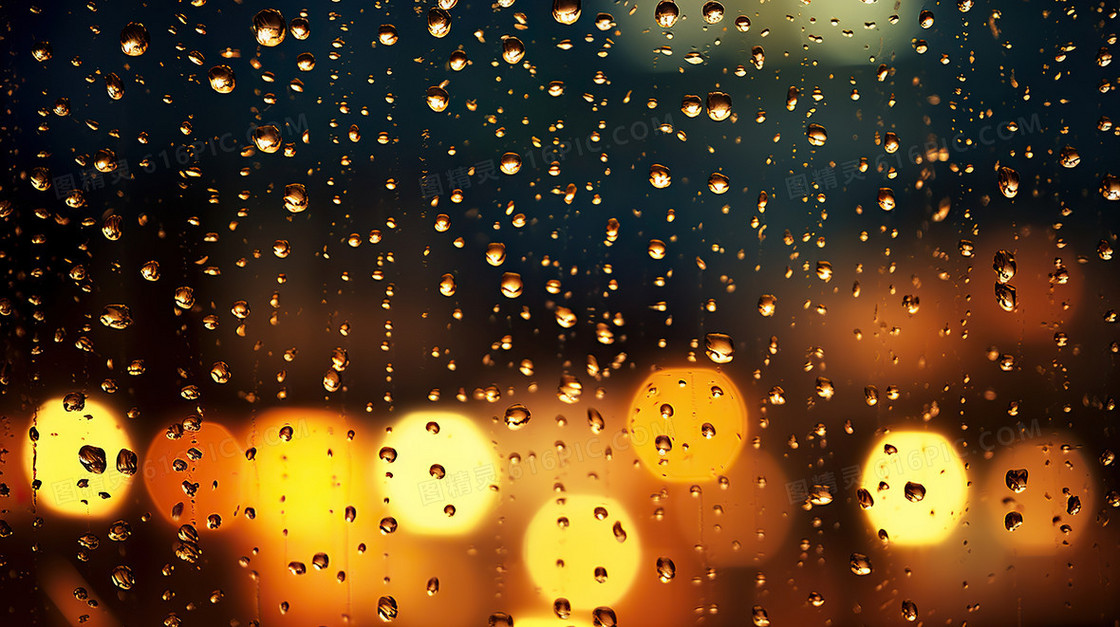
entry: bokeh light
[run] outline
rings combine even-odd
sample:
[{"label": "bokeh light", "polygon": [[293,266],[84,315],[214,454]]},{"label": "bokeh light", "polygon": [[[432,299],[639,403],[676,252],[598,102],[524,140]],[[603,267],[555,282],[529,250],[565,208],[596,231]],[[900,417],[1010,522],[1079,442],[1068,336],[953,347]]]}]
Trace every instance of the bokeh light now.
[{"label": "bokeh light", "polygon": [[344,519],[347,506],[353,506],[353,493],[366,491],[350,480],[355,470],[355,458],[348,435],[349,430],[342,417],[331,412],[304,409],[271,411],[261,414],[245,438],[249,446],[246,451],[252,459],[243,475],[242,503],[244,512],[269,529],[319,534],[338,527]]},{"label": "bokeh light", "polygon": [[700,368],[670,368],[652,373],[638,388],[631,403],[628,425],[632,445],[639,459],[655,475],[674,481],[696,481],[713,480],[730,467],[743,447],[746,434],[746,408],[740,391],[730,378],[718,371]]},{"label": "bokeh light", "polygon": [[920,545],[940,542],[953,532],[966,508],[968,483],[963,462],[945,437],[932,432],[900,431],[882,435],[868,454],[861,477],[858,498],[874,532],[885,531],[891,543],[902,545]]},{"label": "bokeh light", "polygon": [[[726,568],[761,564],[779,555],[786,544],[791,525],[790,517],[802,504],[791,500],[789,487],[794,484],[777,461],[768,452],[752,451],[742,459],[716,484],[706,484],[694,489],[690,486],[676,486],[678,491],[688,490],[688,497],[661,509],[665,519],[673,521],[684,537],[689,537],[699,529],[704,533],[705,547],[702,557],[707,563]],[[679,565],[684,565],[681,555],[677,560]],[[671,545],[664,549],[671,552]]]},{"label": "bokeh light", "polygon": [[[37,504],[64,515],[103,517],[109,515],[124,503],[137,468],[138,459],[122,420],[123,414],[109,405],[91,399],[68,396],[65,408],[63,397],[53,398],[40,405],[28,427],[37,433],[37,441],[30,437],[24,444],[24,464],[27,476],[41,483],[37,494]],[[131,461],[118,466],[118,458]]]},{"label": "bokeh light", "polygon": [[464,533],[474,528],[488,515],[498,500],[499,465],[492,445],[469,419],[459,414],[444,412],[417,412],[403,416],[384,437],[371,469],[380,478],[394,517],[412,533],[441,535]]},{"label": "bokeh light", "polygon": [[[528,524],[523,544],[524,560],[534,583],[543,597],[549,601],[564,598],[576,609],[590,609],[611,604],[623,597],[634,581],[643,557],[642,546],[635,523],[620,502],[612,498],[583,494],[565,494],[551,499],[542,505]],[[654,573],[652,561],[649,567]]]},{"label": "bokeh light", "polygon": [[332,411],[300,409],[266,411],[257,417],[250,431],[243,435],[249,457],[242,478],[242,516],[247,518],[234,531],[244,544],[254,548],[246,565],[257,575],[262,623],[273,623],[283,619],[299,624],[342,624],[351,600],[350,586],[344,585],[357,544],[351,538],[364,532],[358,526],[359,521],[368,530],[375,525],[373,509],[376,494],[369,482],[361,481],[361,458],[344,417]]}]

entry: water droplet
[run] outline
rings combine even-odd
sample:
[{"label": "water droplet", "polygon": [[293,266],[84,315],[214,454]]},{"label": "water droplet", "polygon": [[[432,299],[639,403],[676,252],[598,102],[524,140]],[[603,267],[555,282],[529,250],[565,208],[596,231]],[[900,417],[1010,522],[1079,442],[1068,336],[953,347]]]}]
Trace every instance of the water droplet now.
[{"label": "water droplet", "polygon": [[608,578],[608,574],[606,568],[601,566],[597,566],[599,567],[595,567],[593,574],[594,578],[598,583],[602,583],[606,582]]},{"label": "water droplet", "polygon": [[283,16],[277,9],[263,9],[255,15],[252,22],[252,26],[257,42],[261,45],[267,47],[274,47],[278,45],[284,40],[286,33],[286,24]]},{"label": "water droplet", "polygon": [[397,456],[397,453],[395,449],[391,447],[384,447],[380,449],[379,454],[380,459],[388,463],[391,463],[395,461]]},{"label": "water droplet", "polygon": [[1008,488],[1015,493],[1020,493],[1026,490],[1028,477],[1028,470],[1024,468],[1022,469],[1010,469],[1006,472],[1005,481]]},{"label": "water droplet", "polygon": [[502,46],[502,56],[505,61],[510,64],[516,64],[524,58],[525,52],[525,47],[523,43],[519,38],[512,36],[507,36],[503,39]]},{"label": "water droplet", "polygon": [[519,154],[512,152],[507,152],[502,155],[499,164],[499,168],[505,175],[513,175],[520,171],[522,164],[522,159]]},{"label": "water droplet", "polygon": [[1000,283],[1007,283],[1015,276],[1017,267],[1013,253],[1006,250],[1000,250],[995,253],[993,260],[993,268],[997,275],[997,281]]},{"label": "water droplet", "polygon": [[289,24],[289,31],[296,40],[304,40],[308,38],[310,34],[310,24],[307,18],[301,16],[299,17],[293,18]]},{"label": "water droplet", "polygon": [[519,297],[522,293],[523,287],[521,276],[516,273],[508,272],[503,274],[500,287],[502,295],[511,299]]},{"label": "water droplet", "polygon": [[45,62],[52,58],[53,54],[53,50],[51,44],[47,42],[37,42],[32,48],[31,52],[34,59],[40,62]]},{"label": "water droplet", "polygon": [[125,448],[120,449],[116,458],[116,468],[118,472],[124,475],[130,476],[135,474],[138,468],[138,458],[135,452]]},{"label": "water droplet", "polygon": [[1001,166],[998,171],[998,185],[1002,194],[1009,199],[1014,198],[1017,194],[1020,180],[1019,175],[1014,169],[1005,166]]},{"label": "water droplet", "polygon": [[727,93],[719,91],[711,91],[707,97],[707,110],[709,118],[717,122],[725,120],[731,115],[732,107],[731,97]]},{"label": "water droplet", "polygon": [[506,259],[506,248],[504,244],[495,242],[489,244],[485,252],[485,258],[488,264],[495,267],[502,265]]},{"label": "water droplet", "polygon": [[581,14],[581,0],[553,0],[552,9],[552,15],[557,22],[564,25],[570,25],[575,23],[579,18]]},{"label": "water droplet", "polygon": [[895,208],[896,204],[894,192],[891,188],[884,187],[879,189],[877,200],[879,207],[884,211],[891,211]]},{"label": "water droplet", "polygon": [[121,590],[131,590],[135,584],[135,580],[133,572],[130,567],[123,565],[118,565],[113,570],[111,574],[112,583]]},{"label": "water droplet", "polygon": [[100,474],[104,473],[107,467],[106,453],[102,448],[90,445],[83,445],[79,450],[79,460],[86,471],[95,474]]},{"label": "water droplet", "polygon": [[994,291],[997,303],[1002,310],[1009,312],[1014,311],[1017,305],[1016,296],[1016,289],[1011,284],[1006,284],[996,283]]},{"label": "water droplet", "polygon": [[768,318],[774,315],[774,310],[777,308],[778,300],[773,294],[764,294],[758,298],[758,313],[759,313]]},{"label": "water droplet", "polygon": [[901,607],[901,614],[905,621],[912,622],[917,619],[917,606],[912,600],[903,600]]},{"label": "water droplet", "polygon": [[872,572],[872,568],[870,560],[866,555],[859,553],[851,553],[849,564],[851,572],[857,575],[862,576],[868,575]]},{"label": "water droplet", "polygon": [[617,627],[617,616],[613,609],[605,606],[595,607],[592,614],[594,627]]},{"label": "water droplet", "polygon": [[427,18],[427,27],[430,34],[434,37],[439,38],[443,38],[450,32],[452,19],[450,13],[443,9],[439,8],[431,8],[428,13]]},{"label": "water droplet", "polygon": [[399,36],[397,30],[394,25],[388,24],[382,24],[378,30],[378,40],[382,45],[391,46],[396,44],[399,40]]},{"label": "water droplet", "polygon": [[462,49],[458,49],[451,52],[449,56],[449,67],[454,71],[460,71],[467,67],[469,60],[467,55]]},{"label": "water droplet", "polygon": [[1079,513],[1081,509],[1081,499],[1077,496],[1072,495],[1068,497],[1067,506],[1067,513],[1070,515],[1075,515]]},{"label": "water droplet", "polygon": [[621,521],[615,521],[612,527],[612,533],[615,538],[618,542],[625,542],[628,536],[622,525]]},{"label": "water droplet", "polygon": [[827,137],[826,129],[822,126],[814,123],[815,124],[809,124],[806,130],[806,135],[810,144],[814,146],[822,146],[826,143]]},{"label": "water droplet", "polygon": [[923,484],[912,482],[907,482],[904,487],[905,498],[911,502],[920,502],[926,497],[926,489]]},{"label": "water droplet", "polygon": [[488,627],[514,627],[514,622],[512,616],[504,612],[496,612],[491,614],[488,620]]},{"label": "water droplet", "polygon": [[309,200],[305,185],[297,183],[286,184],[283,201],[285,209],[294,214],[303,212],[308,208]]},{"label": "water droplet", "polygon": [[391,596],[383,596],[379,598],[377,606],[378,616],[383,622],[391,622],[398,616],[398,608],[396,600]]},{"label": "water droplet", "polygon": [[655,163],[650,166],[649,173],[649,180],[652,186],[659,189],[663,189],[667,187],[671,184],[671,174],[669,168],[661,164]]},{"label": "water droplet", "polygon": [[1110,201],[1120,201],[1120,177],[1112,174],[1106,174],[1102,179],[1099,190],[1103,198]]},{"label": "water droplet", "polygon": [[857,499],[862,509],[870,509],[874,504],[874,500],[870,492],[864,488],[859,488],[857,491]]},{"label": "water droplet", "polygon": [[211,87],[216,92],[220,94],[226,94],[230,93],[234,90],[236,83],[234,71],[230,66],[222,64],[214,66],[210,69],[207,76]]},{"label": "water droplet", "polygon": [[445,89],[439,86],[432,86],[427,89],[426,96],[426,100],[427,104],[432,111],[441,112],[445,110],[449,103],[449,94]]},{"label": "water droplet", "polygon": [[708,333],[705,337],[705,353],[712,362],[719,364],[729,363],[733,360],[734,352],[734,342],[730,335],[722,333]]},{"label": "water droplet", "polygon": [[147,51],[150,40],[149,32],[143,24],[136,22],[129,22],[122,30],[120,34],[120,44],[122,52],[129,56],[138,56],[142,55]]},{"label": "water droplet", "polygon": [[658,557],[656,563],[659,580],[663,583],[669,583],[675,576],[676,572],[674,563],[669,557]]},{"label": "water droplet", "polygon": [[568,599],[562,597],[554,600],[553,607],[554,614],[561,620],[565,620],[569,618],[571,614],[571,605]]},{"label": "water droplet", "polygon": [[658,26],[662,28],[671,28],[676,22],[679,16],[679,9],[673,0],[660,0],[655,9],[655,21]]},{"label": "water droplet", "polygon": [[605,426],[605,422],[599,411],[593,408],[589,408],[587,411],[588,423],[592,433],[600,433]]},{"label": "water droplet", "polygon": [[67,412],[75,412],[83,410],[85,407],[85,402],[86,398],[84,394],[80,392],[70,392],[63,397],[63,409]]},{"label": "water droplet", "polygon": [[702,13],[704,21],[708,24],[716,24],[722,20],[725,12],[724,7],[719,1],[709,1],[704,4],[702,8]]},{"label": "water droplet", "polygon": [[107,535],[110,540],[117,542],[122,542],[128,539],[131,535],[131,527],[125,520],[118,520],[109,526],[108,534]]}]

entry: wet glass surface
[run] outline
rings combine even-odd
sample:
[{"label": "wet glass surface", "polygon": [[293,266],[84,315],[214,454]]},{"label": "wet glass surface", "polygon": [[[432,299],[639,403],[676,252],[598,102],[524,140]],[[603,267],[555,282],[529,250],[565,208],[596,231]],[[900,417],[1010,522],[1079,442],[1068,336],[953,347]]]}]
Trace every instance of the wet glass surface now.
[{"label": "wet glass surface", "polygon": [[1085,2],[731,2],[543,0],[288,3],[114,3],[5,5],[0,223],[0,339],[0,623],[16,625],[333,625],[650,626],[713,625],[1111,625],[1120,620],[1116,406],[1119,343],[1114,252],[1120,220],[1115,93],[1116,6]]}]

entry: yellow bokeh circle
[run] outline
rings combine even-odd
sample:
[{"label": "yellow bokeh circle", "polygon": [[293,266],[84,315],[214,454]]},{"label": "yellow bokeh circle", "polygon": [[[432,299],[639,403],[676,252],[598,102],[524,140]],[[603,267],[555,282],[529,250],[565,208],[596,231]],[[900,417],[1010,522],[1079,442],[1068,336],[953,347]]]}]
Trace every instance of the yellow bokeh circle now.
[{"label": "yellow bokeh circle", "polygon": [[730,378],[719,371],[701,368],[673,368],[658,371],[648,376],[639,387],[630,404],[628,427],[631,443],[639,459],[654,475],[675,481],[702,481],[714,479],[727,471],[742,450],[747,430],[747,413],[742,394]]},{"label": "yellow bokeh circle", "polygon": [[950,442],[939,434],[928,432],[891,432],[881,437],[870,452],[863,468],[858,497],[874,531],[885,531],[891,543],[905,545],[931,544],[941,541],[955,529],[967,505],[967,479],[963,463]]},{"label": "yellow bokeh circle", "polygon": [[[136,454],[120,418],[124,415],[106,405],[85,398],[83,407],[68,412],[61,397],[49,400],[39,407],[32,425],[38,435],[37,441],[27,438],[24,448],[24,461],[27,475],[40,482],[36,504],[65,515],[85,515],[100,517],[107,516],[121,505],[135,475],[125,464],[123,473],[119,471],[117,461],[122,451],[126,451],[124,458]],[[86,457],[89,468],[81,462],[82,449],[87,446]]]},{"label": "yellow bokeh circle", "polygon": [[573,609],[581,610],[610,605],[622,598],[637,577],[642,552],[636,526],[621,503],[611,498],[589,495],[565,495],[549,500],[539,509],[528,525],[524,545],[524,559],[534,584],[546,600],[567,599]]},{"label": "yellow bokeh circle", "polygon": [[244,437],[249,459],[240,477],[242,498],[246,508],[251,508],[255,522],[272,531],[282,531],[290,543],[306,534],[318,538],[320,534],[332,536],[343,529],[346,507],[359,504],[357,499],[364,490],[360,483],[350,479],[357,454],[348,436],[348,425],[343,417],[333,412],[309,409],[271,409],[257,416],[250,430]]},{"label": "yellow bokeh circle", "polygon": [[382,481],[389,498],[389,510],[401,525],[403,531],[435,535],[459,534],[472,530],[493,509],[498,499],[499,466],[492,444],[469,419],[459,414],[444,412],[416,412],[403,417],[386,436],[374,462],[375,471]]}]

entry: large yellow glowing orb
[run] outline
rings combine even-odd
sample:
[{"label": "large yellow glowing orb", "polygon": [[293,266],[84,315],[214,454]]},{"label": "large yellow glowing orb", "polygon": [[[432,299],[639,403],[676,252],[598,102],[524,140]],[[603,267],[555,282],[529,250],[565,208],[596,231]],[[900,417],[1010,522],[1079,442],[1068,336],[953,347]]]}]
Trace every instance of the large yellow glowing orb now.
[{"label": "large yellow glowing orb", "polygon": [[404,416],[386,436],[374,464],[375,473],[381,478],[389,500],[389,511],[399,522],[403,531],[434,535],[461,534],[472,529],[488,515],[498,501],[499,466],[492,444],[467,417],[447,412],[417,412]]},{"label": "large yellow glowing orb", "polygon": [[360,556],[368,542],[370,552],[380,554],[382,542],[377,531],[380,495],[365,473],[374,435],[358,428],[339,412],[304,408],[265,411],[256,417],[249,432],[238,437],[251,461],[244,462],[241,516],[247,517],[231,530],[243,546],[254,546],[251,568],[259,575],[256,591],[262,625],[344,625],[356,623],[344,618],[361,595],[368,584],[355,583],[374,579]]},{"label": "large yellow glowing orb", "polygon": [[939,434],[926,432],[892,432],[880,438],[868,456],[864,467],[857,499],[864,508],[874,531],[885,531],[891,543],[907,545],[931,544],[942,540],[954,530],[966,507],[967,480],[963,463],[950,442]]},{"label": "large yellow glowing orb", "polygon": [[638,457],[648,469],[656,475],[674,481],[702,481],[715,479],[730,467],[742,449],[747,430],[747,411],[740,391],[726,375],[715,370],[699,368],[672,368],[653,373],[640,385],[630,405],[628,428],[631,443]]},{"label": "large yellow glowing orb", "polygon": [[251,516],[270,530],[282,530],[290,543],[305,537],[319,538],[343,532],[347,507],[354,507],[364,487],[356,478],[354,443],[348,437],[348,426],[344,418],[336,413],[318,410],[270,410],[257,417],[250,433],[244,436],[250,460],[242,473],[242,515]]},{"label": "large yellow glowing orb", "polygon": [[[139,462],[117,411],[106,405],[87,399],[79,410],[74,403],[75,411],[67,411],[62,398],[53,398],[39,407],[35,420],[27,427],[34,427],[38,434],[36,443],[29,437],[24,444],[24,458],[27,475],[40,482],[36,503],[64,515],[106,516],[119,507],[128,491]],[[122,459],[124,472],[118,471],[118,456]]]},{"label": "large yellow glowing orb", "polygon": [[636,578],[642,557],[641,542],[635,524],[620,502],[610,498],[588,495],[563,495],[550,500],[541,507],[528,525],[524,546],[524,560],[534,583],[546,600],[567,599],[572,608],[581,610],[610,605],[622,598]]}]

